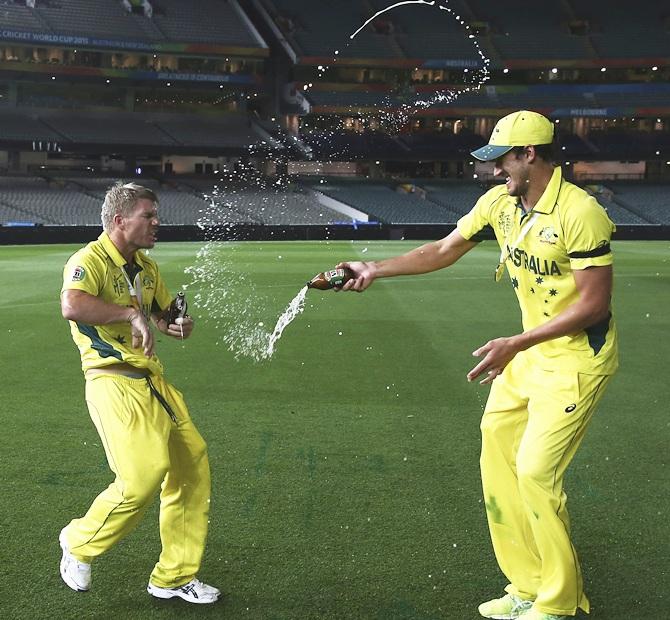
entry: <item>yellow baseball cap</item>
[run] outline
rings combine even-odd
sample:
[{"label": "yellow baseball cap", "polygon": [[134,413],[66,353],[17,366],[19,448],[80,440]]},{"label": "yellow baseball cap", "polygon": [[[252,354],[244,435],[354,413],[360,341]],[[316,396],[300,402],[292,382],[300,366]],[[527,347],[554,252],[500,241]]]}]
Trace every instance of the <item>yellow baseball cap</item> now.
[{"label": "yellow baseball cap", "polygon": [[472,152],[472,156],[481,161],[491,161],[497,159],[517,146],[549,144],[553,142],[554,128],[553,123],[543,115],[532,111],[522,110],[510,114],[500,119],[495,126],[492,133],[488,144]]}]

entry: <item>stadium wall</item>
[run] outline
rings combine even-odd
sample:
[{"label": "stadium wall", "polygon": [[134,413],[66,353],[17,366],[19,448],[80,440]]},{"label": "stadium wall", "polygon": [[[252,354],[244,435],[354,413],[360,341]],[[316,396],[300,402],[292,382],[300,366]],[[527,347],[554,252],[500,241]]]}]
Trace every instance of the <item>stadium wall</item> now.
[{"label": "stadium wall", "polygon": [[[297,241],[340,240],[432,240],[444,237],[455,228],[455,224],[387,224],[358,222],[354,224],[275,226],[244,224],[204,229],[197,226],[160,226],[159,242],[170,241]],[[93,226],[39,226],[0,226],[0,245],[86,243],[97,238],[102,228]],[[614,240],[670,240],[670,225],[648,226],[618,225]]]}]

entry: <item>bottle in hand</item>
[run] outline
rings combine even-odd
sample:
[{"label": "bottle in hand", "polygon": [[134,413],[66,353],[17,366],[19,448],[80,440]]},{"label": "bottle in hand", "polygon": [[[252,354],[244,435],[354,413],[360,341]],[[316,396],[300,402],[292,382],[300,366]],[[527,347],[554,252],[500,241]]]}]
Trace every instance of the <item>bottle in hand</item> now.
[{"label": "bottle in hand", "polygon": [[326,290],[338,287],[341,287],[347,282],[354,277],[354,273],[348,268],[339,268],[319,273],[307,283],[307,287],[322,290]]},{"label": "bottle in hand", "polygon": [[168,324],[174,324],[178,318],[183,318],[187,312],[187,304],[184,292],[179,292],[176,297],[172,301],[165,315],[165,319]]}]

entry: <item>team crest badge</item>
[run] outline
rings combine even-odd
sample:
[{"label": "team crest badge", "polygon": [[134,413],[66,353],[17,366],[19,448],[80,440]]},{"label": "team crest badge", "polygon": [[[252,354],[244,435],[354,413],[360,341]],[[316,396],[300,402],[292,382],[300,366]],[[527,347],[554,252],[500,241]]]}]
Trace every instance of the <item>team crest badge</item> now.
[{"label": "team crest badge", "polygon": [[539,235],[539,241],[543,243],[554,244],[558,241],[558,236],[555,231],[553,227],[549,226],[550,227],[545,227],[540,230]]},{"label": "team crest badge", "polygon": [[82,281],[84,278],[86,274],[86,272],[84,268],[80,266],[78,266],[73,269],[71,280],[74,282]]}]

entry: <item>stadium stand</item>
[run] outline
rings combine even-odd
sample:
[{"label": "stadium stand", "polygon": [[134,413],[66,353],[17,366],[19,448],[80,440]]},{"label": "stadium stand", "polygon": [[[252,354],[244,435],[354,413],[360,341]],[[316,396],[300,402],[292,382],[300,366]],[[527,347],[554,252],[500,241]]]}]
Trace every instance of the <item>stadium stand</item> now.
[{"label": "stadium stand", "polygon": [[39,118],[24,114],[20,114],[9,110],[3,109],[0,115],[0,135],[4,140],[13,141],[23,141],[27,142],[36,140],[51,141],[55,142],[63,139],[63,136],[53,129],[42,122]]},{"label": "stadium stand", "polygon": [[304,188],[293,184],[288,187],[266,187],[250,186],[237,183],[217,184],[215,190],[206,195],[214,204],[237,214],[240,221],[270,225],[328,224],[346,219],[343,215],[320,204],[315,196]]},{"label": "stadium stand", "polygon": [[613,201],[630,213],[634,214],[647,223],[656,224],[668,224],[670,220],[670,186],[649,185],[637,183],[629,183],[618,181],[607,184],[613,191]]},{"label": "stadium stand", "polygon": [[437,182],[431,181],[420,184],[427,192],[427,198],[446,209],[452,217],[448,222],[453,223],[459,218],[470,210],[477,200],[482,194],[484,190],[482,186],[478,184],[459,182]]},{"label": "stadium stand", "polygon": [[259,43],[242,20],[239,13],[233,8],[235,3],[212,0],[198,0],[198,2],[184,2],[180,0],[161,0],[156,4],[161,9],[154,12],[153,20],[167,40],[203,43],[212,43],[219,44],[223,42],[230,46],[258,47]]},{"label": "stadium stand", "polygon": [[370,215],[372,219],[387,223],[444,223],[453,219],[453,214],[446,209],[430,200],[423,199],[414,194],[399,191],[385,184],[331,180],[318,186],[319,191],[341,202],[351,206]]},{"label": "stadium stand", "polygon": [[511,0],[503,4],[487,0],[467,0],[475,19],[488,22],[491,26],[491,42],[501,57],[509,60],[533,58],[546,59],[581,59],[593,56],[592,50],[583,38],[571,35],[567,27],[570,17],[562,3],[544,3],[542,11],[529,10],[529,4],[523,0]]},{"label": "stadium stand", "polygon": [[50,31],[49,27],[40,17],[39,13],[32,9],[28,8],[25,4],[21,5],[13,3],[11,4],[4,3],[1,8],[2,10],[2,24],[3,28],[12,29],[18,29],[27,32],[37,32]]},{"label": "stadium stand", "polygon": [[43,224],[66,225],[100,225],[100,202],[87,195],[59,183],[48,183],[45,179],[36,177],[19,178],[13,177],[0,177],[0,203],[15,210],[25,214],[22,220]]},{"label": "stadium stand", "polygon": [[168,146],[176,144],[174,140],[149,120],[139,115],[89,115],[83,114],[78,116],[45,114],[40,119],[62,137],[73,143],[77,143]]},{"label": "stadium stand", "polygon": [[102,0],[69,0],[61,3],[37,3],[34,14],[42,23],[47,25],[52,33],[59,34],[76,35],[127,40],[144,41],[164,38],[154,29],[150,28],[146,18],[126,12],[123,8],[121,2],[114,2]]},{"label": "stadium stand", "polygon": [[406,150],[416,156],[426,159],[440,159],[444,153],[452,153],[471,159],[470,152],[483,144],[482,137],[467,130],[463,130],[457,134],[446,132],[439,133],[425,132],[418,132],[411,134],[399,136],[398,140],[404,145]]},{"label": "stadium stand", "polygon": [[[315,190],[369,215],[370,219],[388,223],[410,224],[425,223],[453,224],[468,211],[485,190],[481,184],[459,181],[431,181],[415,180],[417,193],[405,193],[386,183],[330,178],[324,184],[307,180],[289,187],[264,187],[236,182],[220,182],[192,179],[166,183],[150,179],[138,179],[141,183],[155,190],[160,197],[160,218],[163,225],[220,225],[224,224],[301,225],[320,225],[348,221],[348,217],[320,204]],[[40,224],[69,226],[76,225],[100,226],[100,205],[105,192],[117,179],[110,177],[0,177],[0,225],[12,222],[32,222]],[[670,224],[669,186],[665,185],[645,185],[638,183],[608,182],[607,186],[587,186],[605,208],[616,224],[642,226]],[[425,198],[418,197],[425,191]]]},{"label": "stadium stand", "polygon": [[639,132],[617,128],[604,130],[594,130],[588,133],[588,141],[595,146],[596,152],[602,157],[605,153],[605,157],[621,159],[649,159],[670,151],[670,132]]},{"label": "stadium stand", "polygon": [[370,12],[357,0],[340,0],[336,3],[318,3],[311,0],[262,0],[270,14],[279,17],[290,20],[292,27],[284,32],[287,38],[302,56],[317,56],[333,58],[337,50],[342,57],[355,58],[403,58],[403,52],[397,45],[393,45],[391,37],[381,34],[373,34],[363,37],[357,37],[350,43],[348,37],[365,19],[365,15]]},{"label": "stadium stand", "polygon": [[231,114],[227,116],[218,116],[213,118],[201,117],[193,115],[181,115],[158,117],[154,116],[156,125],[163,133],[171,138],[175,144],[184,146],[213,147],[221,148],[230,147],[242,147],[261,142],[261,136],[255,131],[252,122],[244,115]]},{"label": "stadium stand", "polygon": [[604,0],[592,0],[585,3],[575,3],[576,9],[592,26],[589,38],[598,56],[605,58],[626,58],[663,57],[668,55],[667,6],[652,0],[642,0],[631,3],[608,2]]},{"label": "stadium stand", "polygon": [[[667,179],[666,161],[670,152],[668,125],[668,16],[658,1],[638,0],[633,19],[626,7],[600,0],[584,3],[568,0],[543,4],[542,10],[530,11],[525,0],[450,0],[451,15],[441,19],[433,5],[401,6],[383,14],[350,42],[349,36],[372,15],[392,4],[391,0],[340,0],[335,4],[304,0],[198,0],[154,0],[152,17],[127,11],[117,0],[43,1],[32,10],[17,1],[2,4],[3,28],[27,35],[8,39],[0,54],[0,143],[0,164],[10,172],[0,180],[0,216],[2,222],[23,221],[57,225],[99,225],[99,203],[112,178],[53,172],[47,168],[93,163],[96,169],[117,170],[120,158],[127,178],[145,157],[148,166],[140,181],[159,191],[163,224],[323,225],[348,219],[320,204],[317,191],[386,223],[454,223],[484,191],[473,179],[469,152],[483,143],[495,118],[513,109],[535,108],[557,121],[564,162],[643,161],[651,179]],[[594,191],[617,224],[639,226],[670,223],[666,185],[599,180],[607,184]],[[333,177],[322,184],[286,177],[287,161],[311,159],[315,165],[342,161],[363,178],[373,169],[376,180],[360,182]],[[258,49],[244,59],[244,50],[264,47],[269,25],[258,7],[263,7],[285,38],[296,54],[264,65]],[[221,165],[230,168],[238,157],[260,172],[253,182],[217,181],[210,175]],[[469,83],[466,73],[481,65],[477,44],[490,59],[494,79],[481,88],[451,96]],[[56,44],[58,37],[97,38],[102,47],[90,46],[85,60]],[[324,81],[317,78],[317,66],[331,61],[336,50],[341,61]],[[281,102],[284,87],[305,94],[306,106]],[[170,71],[185,78],[176,89],[164,77]],[[405,179],[418,189],[410,194],[396,189]],[[102,162],[111,152],[115,164],[95,165],[96,156]],[[182,177],[183,171],[203,173],[204,178]],[[634,178],[623,172],[610,178]],[[418,99],[428,103],[413,111]],[[201,70],[210,81],[198,80]],[[515,73],[505,78],[503,67]]]},{"label": "stadium stand", "polygon": [[407,156],[408,148],[402,145],[397,138],[378,131],[366,131],[362,133],[358,133],[343,131],[322,131],[314,130],[300,135],[301,139],[313,150],[315,159],[327,160],[368,158],[382,155],[390,159]]},{"label": "stadium stand", "polygon": [[112,39],[144,43],[173,42],[187,42],[221,44],[251,48],[264,47],[264,43],[248,28],[234,2],[220,2],[213,0],[200,0],[196,3],[186,3],[179,0],[164,0],[154,3],[156,8],[152,17],[126,11],[120,2],[109,0],[68,0],[64,2],[38,2],[33,9],[14,3],[3,5],[3,27],[29,32],[68,36],[90,37],[108,40]]},{"label": "stadium stand", "polygon": [[260,143],[263,138],[255,129],[256,125],[245,115],[230,113],[209,118],[191,114],[158,114],[121,112],[113,114],[102,112],[84,111],[76,115],[60,110],[41,110],[31,113],[20,113],[7,108],[0,110],[0,135],[4,140],[31,141],[37,140],[76,144],[172,147],[201,147],[221,149],[234,148],[244,151],[250,145]]},{"label": "stadium stand", "polygon": [[[602,58],[667,56],[667,34],[663,25],[663,11],[660,5],[652,0],[643,0],[632,9],[627,4],[614,5],[603,0],[586,3],[567,2],[544,3],[542,12],[529,10],[526,0],[517,0],[501,3],[490,0],[453,0],[448,4],[463,21],[487,26],[477,36],[479,45],[495,66],[505,66],[506,62],[524,61],[565,60],[585,63]],[[473,58],[473,47],[456,20],[448,18],[424,17],[432,9],[428,7],[401,7],[383,15],[383,21],[390,25],[382,35],[375,31],[375,24],[361,37],[357,37],[350,46],[343,46],[343,33],[350,34],[375,12],[390,5],[383,0],[375,0],[364,3],[348,0],[331,5],[299,0],[263,0],[263,4],[277,21],[290,20],[291,28],[284,32],[302,56],[331,57],[335,49],[344,57],[373,58]],[[577,22],[587,24],[582,34],[570,29],[570,25]]]},{"label": "stadium stand", "polygon": [[[434,8],[424,5],[420,5],[416,7],[400,7],[392,12],[383,15],[394,24],[392,34],[406,57],[415,59],[436,58],[469,59],[476,57],[476,50],[472,41],[466,37],[463,28],[458,21],[445,13],[436,15]],[[456,2],[450,2],[449,5],[456,15],[465,17],[468,12],[466,3]],[[387,7],[389,3],[382,0],[376,0],[370,4],[378,11]]]}]

